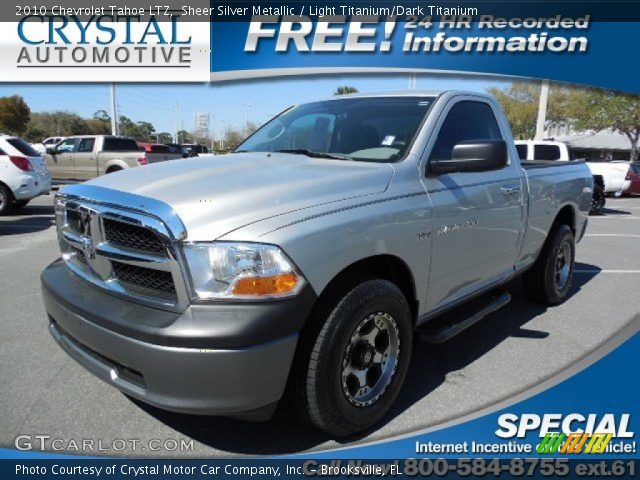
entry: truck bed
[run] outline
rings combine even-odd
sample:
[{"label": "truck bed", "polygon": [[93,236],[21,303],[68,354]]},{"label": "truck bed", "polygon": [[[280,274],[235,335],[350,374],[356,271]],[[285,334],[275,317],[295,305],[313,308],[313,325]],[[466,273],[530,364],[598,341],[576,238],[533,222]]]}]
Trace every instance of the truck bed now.
[{"label": "truck bed", "polygon": [[568,164],[579,164],[586,163],[582,160],[563,161],[551,160],[524,160],[520,159],[521,166],[526,170],[547,167],[558,167],[565,166]]}]

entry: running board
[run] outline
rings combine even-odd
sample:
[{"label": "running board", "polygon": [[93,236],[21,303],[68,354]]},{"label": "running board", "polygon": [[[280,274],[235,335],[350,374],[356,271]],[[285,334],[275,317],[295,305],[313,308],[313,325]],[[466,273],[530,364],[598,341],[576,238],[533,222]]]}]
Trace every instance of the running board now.
[{"label": "running board", "polygon": [[[441,343],[450,339],[478,322],[491,313],[501,308],[509,303],[511,299],[511,294],[505,290],[503,291],[495,291],[487,296],[480,297],[480,299],[472,300],[470,304],[464,305],[444,314],[441,318],[428,322],[425,326],[418,330],[418,341],[426,343]],[[446,320],[452,318],[460,319],[447,322]],[[431,327],[435,321],[439,327]]]}]

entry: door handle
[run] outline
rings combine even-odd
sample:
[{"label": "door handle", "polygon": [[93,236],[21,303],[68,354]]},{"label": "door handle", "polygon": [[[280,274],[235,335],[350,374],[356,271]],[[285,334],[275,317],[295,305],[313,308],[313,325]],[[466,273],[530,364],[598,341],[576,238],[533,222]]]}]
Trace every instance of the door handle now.
[{"label": "door handle", "polygon": [[505,195],[512,195],[520,192],[520,187],[517,185],[502,185],[500,189],[501,193]]}]

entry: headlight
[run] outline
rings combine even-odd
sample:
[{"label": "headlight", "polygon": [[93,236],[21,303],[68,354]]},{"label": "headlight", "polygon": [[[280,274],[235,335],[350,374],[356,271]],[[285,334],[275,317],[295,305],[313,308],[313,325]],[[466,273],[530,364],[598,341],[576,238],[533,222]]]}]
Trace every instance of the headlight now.
[{"label": "headlight", "polygon": [[201,300],[230,299],[259,299],[288,297],[296,295],[302,288],[305,281],[294,265],[278,247],[272,245],[245,243],[214,242],[206,243],[184,244],[183,251],[189,267],[193,287],[196,299]]}]

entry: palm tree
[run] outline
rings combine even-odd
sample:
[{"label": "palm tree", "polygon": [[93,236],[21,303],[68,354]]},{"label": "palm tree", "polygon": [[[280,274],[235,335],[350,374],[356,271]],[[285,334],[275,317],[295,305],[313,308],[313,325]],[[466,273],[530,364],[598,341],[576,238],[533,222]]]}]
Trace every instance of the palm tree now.
[{"label": "palm tree", "polygon": [[351,94],[356,93],[358,93],[358,89],[354,87],[350,86],[339,86],[334,93],[335,96]]}]

